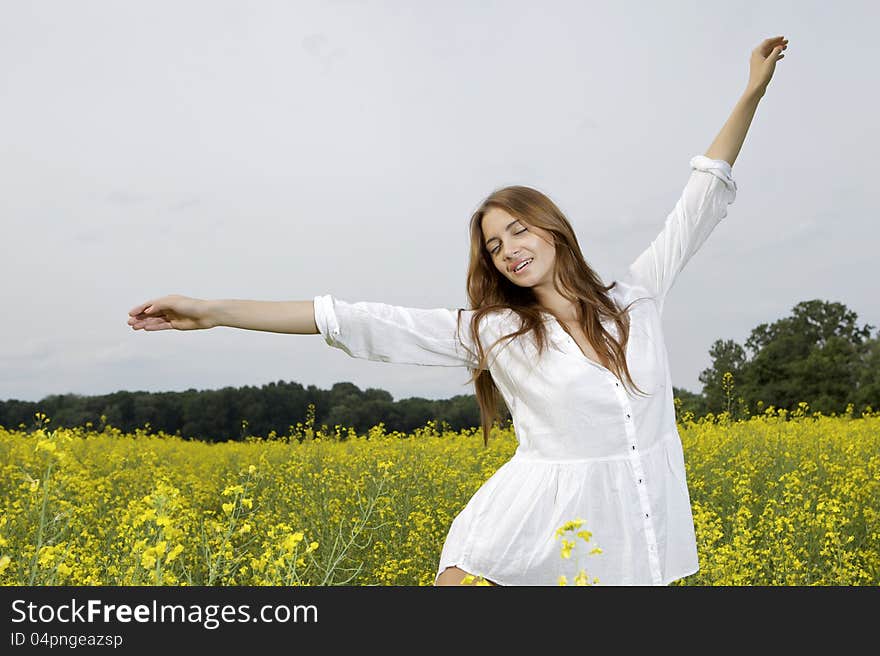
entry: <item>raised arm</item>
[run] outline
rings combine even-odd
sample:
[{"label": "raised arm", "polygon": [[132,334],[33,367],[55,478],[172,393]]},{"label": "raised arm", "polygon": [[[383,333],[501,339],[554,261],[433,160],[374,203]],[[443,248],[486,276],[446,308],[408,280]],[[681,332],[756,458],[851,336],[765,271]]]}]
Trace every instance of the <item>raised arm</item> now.
[{"label": "raised arm", "polygon": [[775,69],[775,63],[785,55],[780,54],[787,46],[787,40],[780,36],[765,40],[751,52],[749,81],[745,92],[705,154],[693,157],[690,162],[692,171],[679,200],[668,216],[660,233],[629,267],[626,276],[630,282],[643,288],[656,299],[661,312],[668,292],[689,260],[699,249],[720,221],[727,217],[727,208],[736,198],[737,186],[732,174],[732,166],[739,153],[759,101],[763,96]]},{"label": "raised arm", "polygon": [[766,39],[752,51],[750,59],[750,75],[745,91],[736,104],[727,120],[705,154],[710,159],[727,161],[732,167],[740,151],[760,100],[763,96],[775,70],[776,62],[785,57],[781,52],[787,48],[788,40],[780,36]]},{"label": "raised arm", "polygon": [[666,297],[678,276],[692,256],[696,253],[717,225],[727,214],[727,205],[735,201],[737,186],[732,177],[730,163],[697,155],[690,160],[691,174],[679,199],[667,217],[659,234],[651,243],[630,265],[624,278],[628,282],[644,289],[658,303],[658,310],[662,313]]}]

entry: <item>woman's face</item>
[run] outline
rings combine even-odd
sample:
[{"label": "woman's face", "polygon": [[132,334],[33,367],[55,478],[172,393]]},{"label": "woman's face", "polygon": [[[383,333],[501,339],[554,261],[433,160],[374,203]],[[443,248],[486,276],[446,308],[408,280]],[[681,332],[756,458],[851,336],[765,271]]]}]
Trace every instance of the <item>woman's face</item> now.
[{"label": "woman's face", "polygon": [[[555,258],[555,248],[552,244],[552,235],[548,231],[534,226],[528,227],[502,209],[492,206],[484,215],[482,221],[483,244],[490,258],[500,273],[516,284],[523,287],[546,286],[552,288],[552,280]],[[517,272],[513,269],[521,262],[530,258],[531,262]]]}]

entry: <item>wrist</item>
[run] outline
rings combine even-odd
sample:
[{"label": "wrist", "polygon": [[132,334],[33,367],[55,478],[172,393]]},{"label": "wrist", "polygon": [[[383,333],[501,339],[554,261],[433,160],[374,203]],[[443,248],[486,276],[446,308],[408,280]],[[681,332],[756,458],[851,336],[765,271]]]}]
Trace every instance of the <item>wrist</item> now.
[{"label": "wrist", "polygon": [[199,302],[202,304],[202,313],[210,328],[212,328],[224,325],[223,320],[223,302],[220,300],[203,300]]},{"label": "wrist", "polygon": [[743,94],[744,99],[756,101],[762,98],[766,91],[766,85],[750,83]]}]

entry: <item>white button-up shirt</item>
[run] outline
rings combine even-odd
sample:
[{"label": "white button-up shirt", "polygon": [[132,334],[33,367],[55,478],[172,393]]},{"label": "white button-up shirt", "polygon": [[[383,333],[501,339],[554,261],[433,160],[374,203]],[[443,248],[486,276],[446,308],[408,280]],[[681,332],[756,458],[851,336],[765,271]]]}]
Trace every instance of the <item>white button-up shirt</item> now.
[{"label": "white button-up shirt", "polygon": [[[551,345],[540,358],[533,339],[504,340],[489,353],[488,368],[509,409],[518,444],[515,454],[483,484],[453,521],[440,556],[437,573],[452,565],[502,585],[555,585],[562,574],[572,581],[581,567],[600,585],[663,585],[699,570],[696,543],[681,442],[675,419],[670,372],[661,319],[664,300],[681,270],[727,213],[727,205],[733,202],[737,191],[729,163],[700,155],[690,159],[691,173],[682,194],[657,237],[630,265],[610,293],[619,307],[640,298],[630,309],[631,324],[626,356],[631,376],[648,397],[631,394],[610,370],[586,356],[551,314],[545,314]],[[461,331],[457,330],[457,310],[409,308],[377,302],[347,302],[328,294],[314,297],[315,323],[326,342],[356,358],[419,365],[477,367],[476,350],[468,329],[473,310],[462,311]],[[485,315],[479,333],[485,350],[499,337],[518,328],[518,315],[511,310]],[[571,558],[562,560],[555,530],[567,521],[583,517],[592,537],[588,544],[579,539]],[[603,325],[618,339],[616,324],[603,319]],[[603,553],[586,554],[597,545]]]}]

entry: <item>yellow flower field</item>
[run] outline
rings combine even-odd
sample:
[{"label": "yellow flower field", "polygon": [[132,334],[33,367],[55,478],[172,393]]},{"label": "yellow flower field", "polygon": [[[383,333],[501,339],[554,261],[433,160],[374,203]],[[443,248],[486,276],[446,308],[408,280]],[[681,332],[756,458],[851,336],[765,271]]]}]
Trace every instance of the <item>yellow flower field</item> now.
[{"label": "yellow flower field", "polygon": [[[313,412],[305,426],[298,424],[291,435],[211,444],[140,430],[128,435],[106,425],[102,431],[49,429],[50,419],[38,414],[39,429],[29,432],[0,429],[0,585],[432,585],[441,546],[452,519],[482,483],[513,454],[516,444],[512,430],[495,427],[487,449],[478,430],[444,434],[433,423],[412,435],[387,434],[381,424],[360,437],[337,427],[327,436],[313,429]],[[701,571],[673,585],[880,585],[880,413],[835,417],[808,415],[804,404],[793,416],[770,408],[763,415],[734,423],[726,414],[694,422],[686,416],[680,426],[699,548]],[[573,518],[557,532],[564,558],[576,539],[589,540],[589,518]],[[573,584],[590,585],[589,562]]]}]

